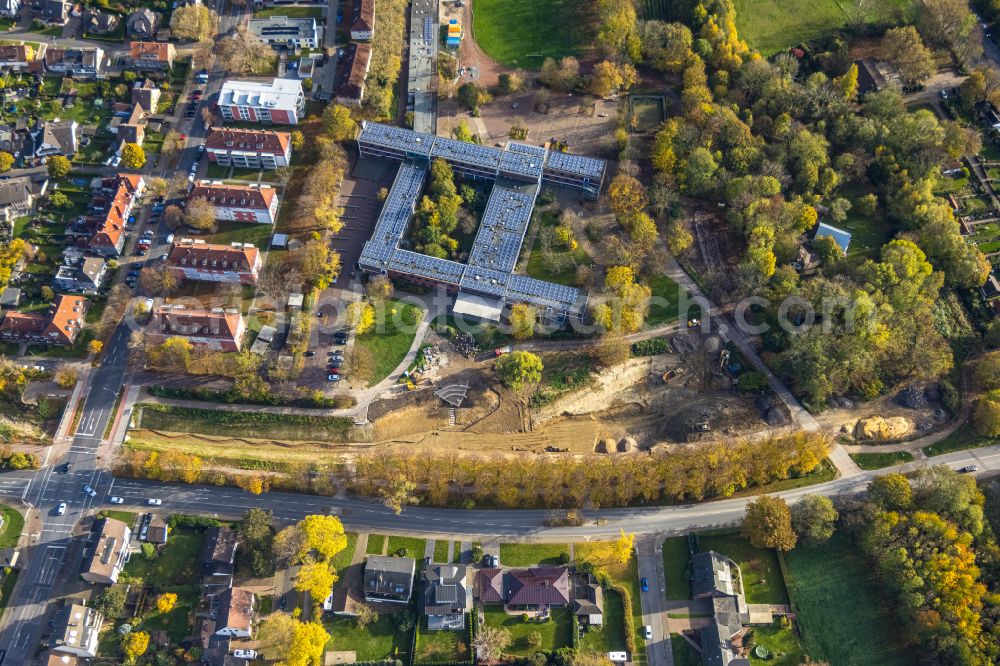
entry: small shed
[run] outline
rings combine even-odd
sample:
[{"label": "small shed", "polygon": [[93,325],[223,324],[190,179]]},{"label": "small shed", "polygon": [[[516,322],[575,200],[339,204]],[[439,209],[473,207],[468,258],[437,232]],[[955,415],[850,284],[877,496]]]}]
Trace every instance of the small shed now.
[{"label": "small shed", "polygon": [[834,227],[825,223],[819,223],[814,235],[814,239],[824,237],[831,237],[841,250],[846,254],[852,237],[850,232]]},{"label": "small shed", "polygon": [[18,306],[21,296],[21,289],[14,287],[7,287],[0,294],[0,308],[7,309],[13,309]]}]

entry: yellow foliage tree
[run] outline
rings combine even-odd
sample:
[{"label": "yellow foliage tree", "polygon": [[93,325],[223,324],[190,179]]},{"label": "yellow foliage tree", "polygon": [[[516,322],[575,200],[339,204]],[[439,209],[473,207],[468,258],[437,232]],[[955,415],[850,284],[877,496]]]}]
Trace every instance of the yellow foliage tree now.
[{"label": "yellow foliage tree", "polygon": [[177,594],[170,592],[162,594],[158,597],[156,606],[158,611],[161,613],[169,613],[175,607],[177,600]]},{"label": "yellow foliage tree", "polygon": [[631,533],[627,534],[622,530],[620,530],[620,537],[615,541],[614,548],[614,556],[616,560],[622,564],[628,563],[632,557],[635,546],[635,535]]},{"label": "yellow foliage tree", "polygon": [[295,582],[295,590],[309,593],[314,605],[321,604],[329,595],[337,578],[327,562],[315,562],[302,565]]},{"label": "yellow foliage tree", "polygon": [[286,659],[282,662],[282,666],[319,666],[322,662],[325,645],[329,641],[330,636],[321,624],[312,622],[298,622],[294,627],[292,639]]},{"label": "yellow foliage tree", "polygon": [[349,304],[347,312],[348,320],[355,328],[356,335],[362,335],[374,329],[375,323],[375,311],[373,306],[369,303],[359,301]]},{"label": "yellow foliage tree", "polygon": [[305,545],[308,550],[314,551],[324,559],[329,559],[346,548],[347,540],[343,526],[339,518],[335,516],[317,514],[307,516],[300,522],[305,536]]},{"label": "yellow foliage tree", "polygon": [[122,647],[125,657],[125,664],[135,664],[139,658],[148,651],[150,637],[147,632],[139,631],[132,631],[122,638]]}]

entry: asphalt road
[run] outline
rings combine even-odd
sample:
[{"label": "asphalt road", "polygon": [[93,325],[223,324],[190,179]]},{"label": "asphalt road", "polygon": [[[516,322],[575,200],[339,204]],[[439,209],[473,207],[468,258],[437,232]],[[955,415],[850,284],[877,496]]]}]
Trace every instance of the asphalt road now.
[{"label": "asphalt road", "polygon": [[[27,564],[13,592],[0,634],[0,645],[7,650],[6,663],[21,664],[33,657],[41,633],[46,625],[47,605],[57,594],[53,588],[63,574],[73,574],[80,551],[72,539],[75,527],[93,508],[106,500],[105,493],[113,481],[109,473],[96,467],[96,454],[106,428],[112,419],[118,392],[122,384],[126,370],[129,329],[121,324],[109,340],[102,366],[93,373],[80,420],[69,450],[62,460],[34,474],[22,492],[22,498],[41,512],[43,525],[40,531],[31,534],[29,547],[22,555]],[[0,485],[0,491],[16,491],[16,484]],[[90,485],[97,493],[94,498],[84,492],[84,485]],[[56,509],[64,501],[66,512],[59,516]],[[67,463],[71,466],[67,473],[63,468]]]}]

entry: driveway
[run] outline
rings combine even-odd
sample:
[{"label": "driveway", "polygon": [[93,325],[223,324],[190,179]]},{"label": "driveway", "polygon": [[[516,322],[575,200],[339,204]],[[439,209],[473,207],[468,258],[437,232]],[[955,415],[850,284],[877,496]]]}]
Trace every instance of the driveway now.
[{"label": "driveway", "polygon": [[646,641],[647,662],[654,666],[673,666],[673,657],[670,642],[670,634],[666,606],[666,595],[662,556],[660,548],[661,537],[652,535],[639,541],[637,548],[639,577],[648,579],[649,592],[640,592],[642,609],[643,615],[643,624],[652,627],[652,638]]}]

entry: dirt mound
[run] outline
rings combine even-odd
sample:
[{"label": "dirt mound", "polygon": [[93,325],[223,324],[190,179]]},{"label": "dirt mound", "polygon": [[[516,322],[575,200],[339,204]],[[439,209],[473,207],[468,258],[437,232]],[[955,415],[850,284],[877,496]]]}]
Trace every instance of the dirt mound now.
[{"label": "dirt mound", "polygon": [[894,401],[899,405],[911,409],[922,409],[928,406],[928,399],[925,388],[912,385],[904,388],[895,396]]},{"label": "dirt mound", "polygon": [[616,444],[614,438],[601,438],[595,446],[595,452],[604,454],[612,452],[615,450]]},{"label": "dirt mound", "polygon": [[618,443],[617,451],[623,453],[630,453],[635,452],[638,448],[638,444],[635,438],[629,436],[627,437],[623,437]]},{"label": "dirt mound", "polygon": [[872,416],[858,421],[854,429],[855,438],[862,441],[882,441],[902,438],[912,431],[911,421],[902,417],[892,417],[884,418],[880,416]]}]

